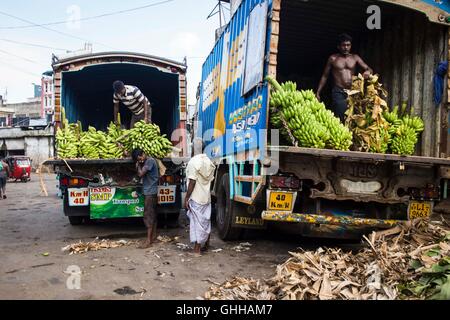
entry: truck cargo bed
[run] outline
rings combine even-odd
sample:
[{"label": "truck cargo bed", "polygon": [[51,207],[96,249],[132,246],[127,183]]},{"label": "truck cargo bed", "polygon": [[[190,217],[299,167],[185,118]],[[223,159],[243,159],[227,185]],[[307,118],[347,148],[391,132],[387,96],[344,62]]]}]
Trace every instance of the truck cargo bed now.
[{"label": "truck cargo bed", "polygon": [[[66,163],[70,165],[77,165],[88,164],[92,165],[111,164],[129,164],[133,163],[132,158],[127,158],[123,159],[69,159],[65,160],[59,159],[54,159],[48,160],[43,163],[45,165],[65,165]],[[189,161],[189,158],[181,158],[176,157],[177,162],[181,162],[185,163]],[[164,158],[159,160],[163,162],[169,162],[173,161],[173,158]]]},{"label": "truck cargo bed", "polygon": [[293,153],[305,155],[310,155],[316,157],[343,158],[378,162],[376,161],[387,161],[407,163],[425,164],[434,165],[450,165],[450,158],[440,158],[420,156],[406,156],[390,154],[383,154],[364,152],[331,150],[325,149],[319,149],[287,146],[269,146],[268,151],[272,152],[289,153]]}]

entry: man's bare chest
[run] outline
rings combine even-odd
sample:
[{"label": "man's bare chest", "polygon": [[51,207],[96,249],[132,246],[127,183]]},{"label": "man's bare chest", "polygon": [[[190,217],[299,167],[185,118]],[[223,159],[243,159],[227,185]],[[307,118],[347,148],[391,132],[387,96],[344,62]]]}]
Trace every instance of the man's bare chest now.
[{"label": "man's bare chest", "polygon": [[344,58],[339,57],[334,61],[333,66],[335,69],[342,70],[348,69],[352,70],[355,69],[356,65],[356,59],[352,57]]}]

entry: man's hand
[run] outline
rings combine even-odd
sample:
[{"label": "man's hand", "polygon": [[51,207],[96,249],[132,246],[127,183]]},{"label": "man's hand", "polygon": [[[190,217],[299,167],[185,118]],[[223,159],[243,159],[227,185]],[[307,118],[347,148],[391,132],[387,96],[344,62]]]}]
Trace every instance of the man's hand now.
[{"label": "man's hand", "polygon": [[319,93],[316,93],[316,98],[317,98],[319,102],[321,102],[321,98]]},{"label": "man's hand", "polygon": [[186,197],[185,202],[185,207],[186,211],[189,211],[190,210],[189,203],[189,198]]},{"label": "man's hand", "polygon": [[363,75],[364,79],[368,80],[367,79],[371,76],[371,74],[370,70],[368,70],[364,72]]}]

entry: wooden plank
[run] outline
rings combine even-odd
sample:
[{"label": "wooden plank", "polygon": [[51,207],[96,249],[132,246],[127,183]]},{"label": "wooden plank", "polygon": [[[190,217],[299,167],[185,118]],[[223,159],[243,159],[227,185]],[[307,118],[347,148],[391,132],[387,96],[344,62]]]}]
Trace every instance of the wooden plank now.
[{"label": "wooden plank", "polygon": [[279,43],[279,36],[277,35],[273,35],[271,36],[270,47],[270,52],[273,53],[278,53]]},{"label": "wooden plank", "polygon": [[275,65],[269,65],[269,69],[268,71],[269,75],[276,77],[277,70],[277,66]]},{"label": "wooden plank", "polygon": [[[383,68],[381,74],[382,80],[388,92],[392,91],[393,75],[392,58],[391,54],[393,46],[392,45],[392,24],[387,22],[385,30],[384,28],[383,31],[384,36],[383,43],[383,62],[384,60]],[[390,93],[388,97],[388,101],[389,105],[395,105],[392,98],[392,94]]]},{"label": "wooden plank", "polygon": [[401,105],[402,101],[400,94],[401,73],[402,59],[402,54],[401,45],[402,41],[401,34],[401,23],[400,25],[401,19],[395,21],[392,29],[393,31],[393,44],[391,48],[391,52],[393,64],[392,85],[390,92],[392,96],[393,105]]},{"label": "wooden plank", "polygon": [[[374,73],[379,73],[379,70],[381,70],[381,68],[380,66],[382,62],[381,51],[383,50],[376,49],[378,50],[373,50],[374,52],[374,57],[373,64],[369,66],[374,70]],[[382,35],[380,31],[376,31],[375,34],[375,48],[382,48]]]},{"label": "wooden plank", "polygon": [[234,201],[241,202],[241,203],[250,204],[248,205],[252,204],[252,198],[243,196],[235,195],[234,197]]},{"label": "wooden plank", "polygon": [[[424,67],[425,60],[426,58],[423,53],[425,40],[425,35],[424,24],[425,22],[423,17],[415,15],[413,19],[412,28],[412,32],[414,40],[412,42],[412,61],[411,78],[412,76],[411,85],[411,105],[415,107],[415,115],[422,117],[423,113],[423,87],[424,81],[423,77]],[[420,139],[416,148],[418,154],[422,154],[422,139]]]},{"label": "wooden plank", "polygon": [[280,11],[276,10],[273,10],[272,13],[272,21],[279,22],[280,20]]},{"label": "wooden plank", "polygon": [[411,107],[410,84],[412,80],[411,77],[411,66],[412,60],[411,51],[412,41],[413,41],[410,28],[411,21],[411,15],[408,13],[403,16],[402,23],[403,27],[402,28],[403,32],[402,37],[402,58],[403,56],[402,66],[400,95],[402,101],[408,101],[408,107]]},{"label": "wooden plank", "polygon": [[279,23],[274,21],[272,21],[271,27],[271,31],[272,35],[279,35]]},{"label": "wooden plank", "polygon": [[[435,126],[434,141],[433,145],[434,147],[434,151],[433,156],[440,157],[442,150],[445,150],[441,144],[442,132],[444,126],[445,128],[448,121],[446,117],[442,117],[443,115],[442,109],[445,109],[445,92],[441,103],[438,108],[434,108],[435,122]],[[447,34],[440,31],[441,27],[435,26],[434,27],[436,30],[436,42],[437,46],[436,50],[436,59],[439,63],[442,59],[443,60],[440,56],[441,53],[446,51],[447,45],[446,47],[447,41]],[[433,98],[433,106],[434,104],[434,96]]]},{"label": "wooden plank", "polygon": [[423,77],[424,84],[423,91],[423,99],[422,104],[423,108],[422,113],[422,118],[424,121],[425,129],[422,135],[422,139],[421,154],[425,156],[431,156],[435,153],[433,151],[435,146],[433,144],[435,140],[434,138],[435,132],[435,108],[433,100],[433,94],[434,90],[433,83],[433,78],[437,54],[436,53],[436,45],[435,41],[436,37],[434,33],[436,31],[430,23],[425,23],[425,41],[423,54],[425,58],[424,64]]},{"label": "wooden plank", "polygon": [[269,60],[269,64],[272,65],[277,65],[277,55],[275,54],[270,54]]},{"label": "wooden plank", "polygon": [[412,42],[412,66],[411,73],[412,71],[411,92],[411,105],[415,107],[415,114],[421,116],[422,114],[422,102],[423,82],[423,78],[422,76],[423,72],[424,56],[422,55],[423,51],[424,41],[423,18],[415,16],[412,25],[412,32],[414,40]]},{"label": "wooden plank", "polygon": [[281,0],[273,0],[272,2],[272,6],[273,10],[281,10]]},{"label": "wooden plank", "polygon": [[245,182],[256,182],[261,183],[263,179],[261,176],[255,176],[239,175],[240,176],[236,176],[235,179],[236,181]]}]

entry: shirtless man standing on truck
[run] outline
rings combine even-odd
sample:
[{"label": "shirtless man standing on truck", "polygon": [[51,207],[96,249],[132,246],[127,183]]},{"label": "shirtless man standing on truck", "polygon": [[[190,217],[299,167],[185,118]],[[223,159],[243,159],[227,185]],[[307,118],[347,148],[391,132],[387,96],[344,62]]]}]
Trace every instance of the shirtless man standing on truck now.
[{"label": "shirtless man standing on truck", "polygon": [[320,95],[328,79],[330,72],[332,73],[334,81],[334,86],[332,90],[332,103],[335,115],[339,117],[343,122],[345,119],[345,113],[347,109],[347,96],[346,89],[351,89],[352,83],[352,78],[356,73],[356,68],[359,66],[363,71],[363,76],[367,79],[374,71],[356,54],[351,54],[352,42],[352,37],[347,34],[341,34],[338,39],[338,47],[339,53],[331,55],[328,60],[317,90],[316,97],[320,100]]}]

